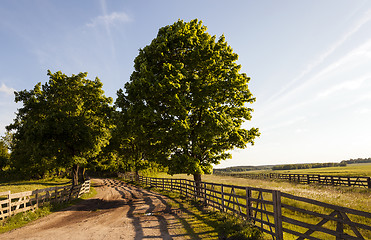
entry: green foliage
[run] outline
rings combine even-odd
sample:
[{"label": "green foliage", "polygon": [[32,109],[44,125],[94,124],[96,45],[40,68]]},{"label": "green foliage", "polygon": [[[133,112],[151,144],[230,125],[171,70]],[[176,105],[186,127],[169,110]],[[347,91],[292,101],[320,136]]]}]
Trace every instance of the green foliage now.
[{"label": "green foliage", "polygon": [[42,86],[40,82],[31,90],[25,90],[15,93],[15,102],[23,102],[23,107],[19,109],[15,121],[6,129],[14,131],[12,151],[12,166],[25,176],[32,177],[42,177],[46,172],[59,167],[70,168],[74,167],[77,171],[79,165],[85,166],[88,161],[98,155],[102,148],[109,143],[111,125],[109,121],[112,109],[109,105],[113,99],[103,96],[102,84],[97,77],[94,81],[86,79],[87,73],[80,73],[69,77],[60,72],[52,73],[48,70],[49,81]]},{"label": "green foliage", "polygon": [[138,121],[137,114],[138,114],[137,110],[128,104],[127,100],[121,89],[118,92],[118,97],[114,105],[119,108],[114,117],[116,127],[112,130],[112,138],[110,144],[111,151],[115,151],[120,163],[119,169],[125,172],[129,172],[133,171],[137,173],[141,170],[143,170],[149,167],[149,162],[145,155],[148,151],[149,141],[145,138],[145,134],[142,126],[142,122]]},{"label": "green foliage", "polygon": [[166,26],[160,29],[156,38],[147,46],[140,50],[139,54],[135,60],[134,69],[129,82],[125,84],[125,92],[119,90],[116,105],[121,109],[120,114],[132,131],[125,138],[132,157],[140,165],[146,160],[154,158],[168,168],[169,174],[184,173],[197,175],[211,172],[213,164],[217,164],[222,160],[230,157],[229,150],[236,148],[244,148],[249,143],[253,144],[255,136],[259,136],[258,129],[254,128],[247,130],[242,128],[242,123],[246,120],[250,120],[252,109],[244,106],[248,103],[253,103],[255,99],[250,92],[247,84],[250,79],[243,73],[239,73],[241,66],[236,63],[238,56],[226,42],[223,35],[218,39],[208,34],[201,21],[193,20],[189,23],[180,20],[172,25]]},{"label": "green foliage", "polygon": [[7,148],[6,144],[3,139],[0,139],[0,173],[4,167],[9,163],[10,155],[9,151],[8,150],[8,146]]},{"label": "green foliage", "polygon": [[361,163],[371,163],[371,158],[359,158],[357,159],[344,160],[340,163],[350,164]]},{"label": "green foliage", "polygon": [[0,227],[0,233],[3,233],[23,226],[30,222],[42,217],[43,217],[53,212],[51,210],[52,206],[48,204],[47,205],[34,211],[35,212],[31,211],[23,213],[19,213],[14,216],[11,217],[4,220],[4,221]]},{"label": "green foliage", "polygon": [[243,240],[262,239],[262,232],[255,226],[251,223],[244,220],[240,218],[235,217],[225,213],[215,212],[211,212],[210,215],[211,218],[215,219],[216,223],[216,228],[220,236],[225,236],[221,239],[225,239],[236,240],[234,239]]},{"label": "green foliage", "polygon": [[272,167],[272,170],[284,170],[301,169],[320,168],[331,167],[345,167],[346,165],[345,161],[340,163],[315,163],[299,164],[295,164],[277,165]]},{"label": "green foliage", "polygon": [[230,167],[219,169],[213,169],[213,173],[234,172],[242,172],[251,171],[266,170],[270,170],[272,169],[272,165],[263,165],[261,166],[238,166]]}]

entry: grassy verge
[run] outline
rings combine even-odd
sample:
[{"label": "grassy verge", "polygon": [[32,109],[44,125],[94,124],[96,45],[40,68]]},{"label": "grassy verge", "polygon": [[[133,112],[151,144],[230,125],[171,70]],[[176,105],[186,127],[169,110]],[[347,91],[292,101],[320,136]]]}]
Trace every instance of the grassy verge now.
[{"label": "grassy verge", "polygon": [[2,221],[0,221],[0,234],[26,225],[27,224],[42,217],[46,216],[54,212],[56,212],[60,210],[75,204],[85,199],[91,198],[92,197],[96,195],[97,193],[94,187],[90,187],[90,192],[82,195],[81,197],[70,202],[58,204],[47,204],[41,208],[39,208],[34,211],[30,211],[17,214]]},{"label": "grassy verge", "polygon": [[[327,186],[311,184],[312,185],[297,184],[284,181],[274,181],[266,180],[246,179],[227,176],[203,175],[203,181],[207,182],[222,183],[226,185],[230,185],[247,186],[259,188],[279,190],[283,192],[298,196],[336,205],[367,212],[371,212],[371,189],[346,187],[341,187]],[[283,214],[284,216],[315,225],[322,220],[318,218],[309,215],[303,214],[283,208]],[[331,211],[325,208],[318,207],[314,205],[283,198],[281,202],[291,205],[317,212],[321,214],[329,215]],[[353,221],[370,226],[371,224],[371,219],[364,218],[359,216],[349,216]],[[192,176],[182,175],[169,176],[165,174],[162,174],[157,177],[192,179]],[[300,228],[294,225],[284,223],[284,227],[293,230],[301,232],[307,231],[303,228]],[[314,233],[313,236],[323,239],[332,239],[327,235]],[[371,231],[360,230],[367,239],[371,239]],[[325,225],[332,229],[336,228],[335,222],[329,222]],[[268,194],[263,194],[265,200],[271,201],[272,196]],[[237,190],[235,194],[244,196],[244,191]],[[268,211],[273,211],[273,207],[270,205],[266,205]],[[346,233],[352,234],[351,229],[349,228],[345,229]],[[284,234],[284,239],[291,239],[291,236]],[[224,192],[230,192],[231,188],[225,188]],[[258,196],[254,191],[252,197],[257,198]],[[241,200],[239,204],[245,204],[245,201]],[[269,221],[272,222],[273,218],[269,216]],[[221,189],[215,189],[219,191]]]},{"label": "grassy verge", "polygon": [[[148,188],[142,185],[141,187],[160,193],[168,198],[167,204],[171,206],[171,210],[176,217],[181,227],[179,234],[183,234],[190,237],[190,239],[242,239],[240,240],[249,239],[265,239],[261,231],[251,223],[238,218],[234,217],[229,214],[217,212],[205,207],[199,202],[184,198],[183,196],[176,192],[164,191],[154,188]],[[134,182],[129,182],[132,184],[137,184]]]},{"label": "grassy verge", "polygon": [[[371,212],[371,189],[336,186],[331,186],[312,184],[308,185],[289,182],[283,180],[279,181],[255,179],[249,179],[226,176],[208,175],[203,175],[202,180],[206,182],[220,183],[232,185],[256,187],[257,188],[272,189],[302,197],[308,198],[336,205],[354,209],[369,212]],[[158,175],[158,177],[171,178],[180,178],[193,180],[193,176],[182,174],[172,176],[162,173]]]}]

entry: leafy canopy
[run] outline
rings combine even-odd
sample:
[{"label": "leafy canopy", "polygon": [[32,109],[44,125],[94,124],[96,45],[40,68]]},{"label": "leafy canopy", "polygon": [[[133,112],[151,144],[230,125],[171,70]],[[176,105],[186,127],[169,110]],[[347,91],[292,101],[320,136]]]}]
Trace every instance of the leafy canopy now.
[{"label": "leafy canopy", "polygon": [[56,167],[71,167],[76,164],[83,165],[87,163],[87,160],[99,154],[101,148],[108,144],[110,136],[110,130],[111,125],[109,119],[112,109],[110,105],[113,99],[105,97],[102,88],[102,84],[97,77],[94,81],[86,79],[87,73],[80,73],[76,75],[68,76],[60,72],[52,73],[48,70],[49,81],[43,85],[39,83],[31,90],[25,90],[15,93],[15,102],[23,102],[23,107],[19,109],[14,123],[7,127],[10,130],[15,130],[13,141],[14,148],[12,152],[16,167],[27,170],[37,170],[46,171]]},{"label": "leafy canopy", "polygon": [[210,173],[213,164],[217,164],[222,160],[231,157],[229,150],[236,148],[244,148],[249,143],[253,144],[255,136],[259,136],[258,129],[254,128],[247,130],[241,127],[244,120],[250,120],[252,109],[245,106],[255,101],[248,88],[249,79],[245,73],[240,73],[241,66],[236,63],[238,56],[227,43],[223,34],[218,40],[206,32],[206,27],[196,19],[189,22],[179,20],[172,25],[166,26],[160,29],[156,38],[147,46],[140,50],[134,62],[134,69],[129,82],[125,84],[126,94],[121,89],[117,100],[118,106],[130,113],[133,120],[133,138],[146,138],[152,154],[158,153],[162,156],[161,163],[169,168],[170,174],[179,173],[197,174]]}]

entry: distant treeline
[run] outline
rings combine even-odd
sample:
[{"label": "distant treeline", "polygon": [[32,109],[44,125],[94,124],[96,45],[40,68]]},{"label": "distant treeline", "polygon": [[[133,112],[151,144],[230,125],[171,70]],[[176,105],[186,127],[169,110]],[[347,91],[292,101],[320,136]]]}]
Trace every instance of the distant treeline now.
[{"label": "distant treeline", "polygon": [[301,169],[320,168],[329,167],[339,167],[348,165],[344,162],[340,162],[342,163],[313,163],[299,164],[295,164],[277,165],[272,167],[272,170],[284,170]]},{"label": "distant treeline", "polygon": [[339,163],[316,163],[296,164],[274,165],[251,166],[239,166],[229,167],[221,169],[214,169],[214,173],[237,172],[242,172],[258,170],[281,170],[302,169],[318,168],[329,167],[342,167],[348,165],[346,164],[365,163],[371,163],[371,158],[360,158],[356,159],[344,160]]},{"label": "distant treeline", "polygon": [[272,169],[272,165],[264,165],[262,166],[239,166],[229,167],[221,169],[213,169],[214,173],[217,172],[243,172],[247,171],[262,170],[268,170]]},{"label": "distant treeline", "polygon": [[371,163],[371,158],[357,158],[359,159],[355,159],[345,160],[341,161],[341,163],[351,164],[360,163]]}]

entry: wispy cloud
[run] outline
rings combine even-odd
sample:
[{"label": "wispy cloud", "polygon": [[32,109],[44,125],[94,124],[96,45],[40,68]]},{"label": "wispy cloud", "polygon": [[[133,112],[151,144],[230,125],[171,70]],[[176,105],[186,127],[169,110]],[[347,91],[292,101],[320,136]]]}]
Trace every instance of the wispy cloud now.
[{"label": "wispy cloud", "polygon": [[368,77],[363,77],[363,78],[350,81],[343,82],[336,85],[334,85],[327,89],[323,91],[318,94],[319,97],[327,97],[339,91],[346,90],[354,90],[359,89],[366,80],[370,80],[371,78],[371,76],[366,76]]},{"label": "wispy cloud", "polygon": [[12,95],[14,93],[15,89],[12,88],[7,86],[3,83],[2,83],[0,87],[0,92],[3,93],[7,94],[8,95]]},{"label": "wispy cloud", "polygon": [[119,23],[123,23],[130,22],[133,20],[124,12],[112,12],[111,14],[107,15],[106,14],[104,15],[99,16],[91,20],[91,22],[87,23],[86,26],[90,27],[103,26],[107,26],[113,25]]},{"label": "wispy cloud", "polygon": [[326,58],[330,56],[333,53],[349,39],[356,33],[367,23],[371,20],[371,11],[367,11],[362,17],[357,20],[349,30],[345,33],[324,52],[320,55],[313,61],[307,65],[303,71],[285,86],[279,91],[268,99],[268,101],[274,100],[275,99],[279,96],[283,94],[295,84],[298,80],[302,79],[308,74],[312,72],[314,68],[318,66],[324,62]]}]

